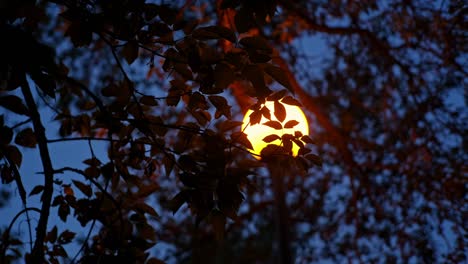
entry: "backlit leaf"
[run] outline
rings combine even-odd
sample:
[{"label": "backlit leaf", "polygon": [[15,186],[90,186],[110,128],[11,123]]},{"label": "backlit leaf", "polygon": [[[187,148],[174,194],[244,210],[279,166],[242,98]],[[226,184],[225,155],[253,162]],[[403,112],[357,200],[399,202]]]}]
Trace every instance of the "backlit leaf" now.
[{"label": "backlit leaf", "polygon": [[264,142],[269,143],[270,143],[276,140],[281,139],[281,137],[275,134],[271,134],[273,135],[269,135],[264,138],[263,139]]},{"label": "backlit leaf", "polygon": [[299,124],[299,122],[295,120],[291,120],[287,122],[286,123],[284,126],[284,128],[292,128],[297,125]]},{"label": "backlit leaf", "polygon": [[282,129],[283,127],[281,123],[277,121],[268,121],[262,124],[265,125],[275,129],[278,130]]},{"label": "backlit leaf", "polygon": [[262,112],[260,111],[254,111],[249,115],[250,121],[250,125],[254,125],[259,123],[261,120],[262,116]]},{"label": "backlit leaf", "polygon": [[285,120],[286,116],[286,110],[283,104],[282,105],[279,101],[275,101],[274,104],[274,114],[278,121],[283,122]]}]

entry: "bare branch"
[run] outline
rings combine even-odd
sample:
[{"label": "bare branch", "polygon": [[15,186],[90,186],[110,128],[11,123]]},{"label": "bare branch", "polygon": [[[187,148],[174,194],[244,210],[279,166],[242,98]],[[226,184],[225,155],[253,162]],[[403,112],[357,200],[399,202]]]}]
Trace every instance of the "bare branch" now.
[{"label": "bare branch", "polygon": [[36,230],[36,238],[33,249],[31,253],[31,263],[35,263],[40,264],[44,262],[44,251],[43,249],[47,228],[53,191],[53,168],[47,144],[47,139],[45,133],[45,129],[41,121],[41,118],[39,113],[28,83],[25,75],[22,81],[21,89],[25,99],[33,125],[36,138],[38,143],[40,155],[44,171],[44,189],[42,199],[41,213]]}]

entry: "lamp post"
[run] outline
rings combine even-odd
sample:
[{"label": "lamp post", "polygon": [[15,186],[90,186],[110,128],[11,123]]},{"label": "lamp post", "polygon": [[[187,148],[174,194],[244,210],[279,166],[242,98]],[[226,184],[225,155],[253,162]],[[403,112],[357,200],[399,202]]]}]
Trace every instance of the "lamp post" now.
[{"label": "lamp post", "polygon": [[[252,125],[250,121],[254,111],[250,110],[245,114],[242,127],[243,132],[246,134],[253,147],[252,152],[255,158],[264,160],[271,176],[274,195],[276,217],[275,221],[278,238],[278,244],[281,264],[289,264],[293,263],[293,259],[290,244],[290,239],[289,221],[285,196],[284,178],[289,173],[290,165],[283,152],[283,155],[270,155],[266,158],[261,155],[263,150],[270,145],[275,145],[279,147],[287,145],[283,142],[285,134],[296,135],[298,130],[302,135],[308,135],[309,131],[308,123],[304,113],[298,106],[279,102],[267,101],[260,108],[268,108],[270,115],[269,119],[262,115],[260,122]],[[289,152],[294,156],[298,156],[299,146],[295,142],[291,141],[292,145]]]}]

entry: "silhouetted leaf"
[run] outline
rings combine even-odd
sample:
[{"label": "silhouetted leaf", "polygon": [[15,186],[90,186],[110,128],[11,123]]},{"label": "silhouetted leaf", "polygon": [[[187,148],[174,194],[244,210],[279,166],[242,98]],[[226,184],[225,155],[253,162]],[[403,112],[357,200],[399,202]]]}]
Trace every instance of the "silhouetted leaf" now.
[{"label": "silhouetted leaf", "polygon": [[311,149],[305,147],[301,147],[299,150],[298,155],[304,155],[311,152]]},{"label": "silhouetted leaf", "polygon": [[18,168],[21,166],[22,160],[22,155],[21,153],[17,147],[12,145],[8,145],[5,149],[5,154]]},{"label": "silhouetted leaf", "polygon": [[156,21],[149,25],[149,33],[154,35],[157,36],[165,36],[173,32],[169,27],[168,25],[159,21]]},{"label": "silhouetted leaf", "polygon": [[218,39],[223,38],[230,41],[231,42],[235,43],[236,41],[236,37],[234,32],[228,28],[221,26],[209,26],[205,27],[201,27],[196,29],[192,32],[192,36],[196,39],[204,40],[213,39]]},{"label": "silhouetted leaf", "polygon": [[293,145],[291,139],[285,139],[283,134],[282,140],[282,144],[284,149],[289,153],[291,152]]},{"label": "silhouetted leaf", "polygon": [[29,114],[27,107],[25,106],[20,98],[14,95],[7,95],[5,96],[1,96],[0,99],[0,106],[1,106],[17,114],[24,115],[28,116]]},{"label": "silhouetted leaf", "polygon": [[173,154],[168,153],[164,155],[162,162],[163,163],[165,168],[166,176],[169,176],[171,173],[174,167],[175,163],[175,158]]},{"label": "silhouetted leaf", "polygon": [[166,262],[162,260],[154,258],[150,258],[146,263],[147,264],[166,264]]},{"label": "silhouetted leaf", "polygon": [[95,178],[99,177],[100,173],[101,173],[99,168],[95,166],[89,166],[91,167],[87,167],[84,171],[85,175],[89,178]]},{"label": "silhouetted leaf", "polygon": [[300,107],[302,107],[302,104],[298,101],[292,97],[291,96],[288,96],[284,97],[281,101],[282,103],[290,105],[294,105]]},{"label": "silhouetted leaf", "polygon": [[223,90],[229,86],[235,79],[235,75],[233,70],[232,70],[230,66],[224,63],[218,63],[215,68],[214,72],[215,84],[216,88]]},{"label": "silhouetted leaf", "polygon": [[231,135],[231,139],[235,142],[237,142],[239,143],[245,147],[249,149],[253,149],[253,147],[251,143],[248,139],[246,134],[242,132],[235,132]]},{"label": "silhouetted leaf", "polygon": [[70,213],[70,209],[69,205],[65,203],[61,203],[58,210],[58,214],[60,218],[63,222],[66,222],[67,217]]},{"label": "silhouetted leaf", "polygon": [[296,139],[292,139],[293,142],[298,146],[299,146],[300,149],[304,148],[304,142],[303,142],[300,140]]},{"label": "silhouetted leaf", "polygon": [[153,106],[157,106],[158,104],[158,103],[155,98],[154,96],[142,96],[140,99],[140,103],[145,104],[143,105]]},{"label": "silhouetted leaf", "polygon": [[252,64],[245,66],[242,73],[252,84],[255,90],[257,98],[258,97],[264,97],[268,96],[271,92],[271,90],[265,85],[264,74],[263,72],[258,65]]},{"label": "silhouetted leaf", "polygon": [[34,81],[44,93],[53,98],[55,98],[55,95],[56,83],[53,77],[47,74],[41,73],[39,74],[32,74],[31,76]]},{"label": "silhouetted leaf", "polygon": [[283,122],[285,120],[286,116],[286,110],[283,104],[282,105],[279,101],[275,101],[274,104],[274,114],[278,121]]},{"label": "silhouetted leaf", "polygon": [[60,244],[64,245],[65,244],[69,244],[74,238],[76,234],[75,232],[72,232],[68,230],[64,230],[60,235],[57,242]]},{"label": "silhouetted leaf", "polygon": [[189,69],[188,64],[184,63],[180,63],[176,62],[172,65],[174,65],[174,70],[178,73],[186,80],[192,80],[193,78],[193,74],[191,70]]},{"label": "silhouetted leaf", "polygon": [[283,90],[285,89],[281,90],[277,92],[273,93],[266,98],[267,101],[278,101],[282,98],[284,97],[287,92],[287,90]]},{"label": "silhouetted leaf", "polygon": [[242,126],[243,122],[241,121],[237,121],[227,120],[221,123],[219,128],[221,132],[225,132],[234,129],[234,128]]},{"label": "silhouetted leaf", "polygon": [[208,111],[200,110],[195,110],[197,111],[192,111],[190,112],[192,115],[197,121],[201,126],[205,126],[210,120],[211,122],[211,116],[209,112]]},{"label": "silhouetted leaf", "polygon": [[284,155],[288,153],[288,152],[284,147],[273,144],[270,144],[263,148],[260,155],[262,156],[262,159],[266,159],[268,160],[270,156],[279,155]]},{"label": "silhouetted leaf", "polygon": [[270,64],[265,64],[264,71],[269,75],[276,81],[282,85],[286,88],[292,93],[294,93],[294,90],[287,76],[285,71],[278,67],[274,66]]},{"label": "silhouetted leaf", "polygon": [[253,125],[260,123],[260,122],[262,118],[262,112],[257,110],[258,111],[253,111],[249,116],[250,123],[248,124]]},{"label": "silhouetted leaf", "polygon": [[315,144],[315,141],[310,138],[309,136],[305,135],[301,137],[301,140],[306,143],[311,144]]},{"label": "silhouetted leaf", "polygon": [[216,107],[217,111],[218,111],[227,118],[231,118],[231,111],[230,113],[231,106],[229,106],[227,101],[224,97],[220,96],[214,96],[214,95],[208,97],[211,103]]},{"label": "silhouetted leaf", "polygon": [[142,186],[141,186],[137,194],[139,198],[146,197],[152,194],[160,188],[158,184],[154,182],[152,182],[146,185]]},{"label": "silhouetted leaf", "polygon": [[315,165],[321,167],[323,163],[323,162],[322,158],[317,155],[313,154],[308,154],[304,157],[313,163]]},{"label": "silhouetted leaf", "polygon": [[139,202],[135,204],[134,203],[134,208],[144,213],[146,213],[150,215],[155,217],[159,217],[159,216],[155,209],[147,204],[143,202]]},{"label": "silhouetted leaf", "polygon": [[263,139],[264,142],[269,143],[270,143],[276,140],[281,139],[281,137],[275,134],[271,134],[273,135],[269,135],[264,138]]},{"label": "silhouetted leaf", "polygon": [[261,113],[266,119],[271,120],[271,116],[270,109],[268,107],[264,106],[263,106],[260,111]]},{"label": "silhouetted leaf", "polygon": [[51,231],[50,231],[47,233],[45,241],[48,242],[53,243],[51,244],[55,243],[55,242],[57,238],[57,226],[54,226]]},{"label": "silhouetted leaf", "polygon": [[4,165],[0,165],[0,176],[2,184],[7,184],[11,183],[14,179],[15,175],[14,171],[12,168],[12,167],[7,164],[2,164]]},{"label": "silhouetted leaf", "polygon": [[26,128],[18,133],[15,138],[15,143],[19,145],[24,147],[35,148],[35,147],[37,143],[35,135],[33,130],[31,129],[33,128]]},{"label": "silhouetted leaf", "polygon": [[0,126],[0,145],[5,145],[10,143],[12,139],[13,135],[13,130],[10,128],[6,126]]},{"label": "silhouetted leaf", "polygon": [[281,130],[283,127],[281,123],[277,121],[268,121],[262,124],[268,126],[277,130]]},{"label": "silhouetted leaf", "polygon": [[153,3],[145,3],[144,8],[144,18],[148,21],[152,20],[154,18],[158,15],[159,7],[159,6]]},{"label": "silhouetted leaf", "polygon": [[291,120],[287,122],[286,123],[284,126],[284,128],[292,128],[297,125],[299,124],[299,122],[295,120]]},{"label": "silhouetted leaf", "polygon": [[91,43],[92,39],[92,31],[87,24],[84,23],[80,21],[73,21],[69,26],[65,34],[65,36],[69,36],[72,42],[75,47],[87,46]]},{"label": "silhouetted leaf", "polygon": [[188,106],[187,104],[188,109],[193,110],[199,109],[206,110],[209,108],[207,102],[205,98],[205,96],[198,92],[196,92],[192,94],[189,99]]},{"label": "silhouetted leaf", "polygon": [[236,12],[234,19],[237,31],[240,33],[242,33],[246,32],[251,28],[255,27],[255,22],[254,24],[255,19],[252,14],[252,12],[250,12],[246,9],[245,8],[241,8],[238,12]]},{"label": "silhouetted leaf", "polygon": [[268,62],[273,58],[269,55],[271,54],[266,54],[266,52],[261,50],[256,50],[248,49],[249,58],[251,62],[256,63],[266,63]]},{"label": "silhouetted leaf", "polygon": [[99,166],[103,163],[100,160],[95,157],[92,157],[92,158],[84,160],[83,163],[91,166]]},{"label": "silhouetted leaf", "polygon": [[55,256],[68,257],[68,255],[63,247],[64,246],[58,245],[54,245],[53,248],[53,253]]},{"label": "silhouetted leaf", "polygon": [[73,184],[84,194],[89,197],[93,196],[92,195],[92,189],[90,185],[88,185],[76,180],[72,180]]},{"label": "silhouetted leaf", "polygon": [[167,5],[160,5],[159,7],[159,11],[158,13],[161,19],[166,23],[170,25],[174,24],[176,21],[176,19],[178,12],[179,11]]},{"label": "silhouetted leaf", "polygon": [[131,65],[135,60],[138,56],[139,52],[139,48],[138,43],[136,40],[130,40],[132,41],[128,41],[124,46],[122,50],[122,54],[123,56],[126,60],[129,65]]},{"label": "silhouetted leaf", "polygon": [[217,241],[223,241],[224,237],[225,228],[226,220],[226,216],[222,214],[223,213],[218,210],[213,210],[211,214],[211,219],[215,236]]},{"label": "silhouetted leaf", "polygon": [[174,215],[186,201],[187,197],[186,198],[186,193],[183,191],[181,191],[175,196],[170,201],[168,206],[171,211],[172,211]]},{"label": "silhouetted leaf", "polygon": [[260,36],[251,36],[249,37],[245,37],[240,40],[239,43],[245,47],[248,48],[260,50],[270,53],[272,52],[272,49],[270,45],[266,39]]},{"label": "silhouetted leaf", "polygon": [[40,193],[44,190],[44,186],[42,185],[38,185],[34,187],[31,191],[29,195],[30,196],[36,195]]}]

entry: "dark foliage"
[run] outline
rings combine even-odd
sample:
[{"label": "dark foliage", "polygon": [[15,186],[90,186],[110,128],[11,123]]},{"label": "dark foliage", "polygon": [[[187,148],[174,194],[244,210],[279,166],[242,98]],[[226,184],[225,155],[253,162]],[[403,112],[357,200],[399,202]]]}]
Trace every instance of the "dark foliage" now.
[{"label": "dark foliage", "polygon": [[[0,5],[0,173],[2,185],[14,185],[24,206],[2,233],[0,241],[0,264],[17,261],[35,263],[271,263],[280,262],[311,263],[319,261],[373,263],[458,263],[467,262],[467,213],[468,115],[466,104],[467,57],[466,6],[462,1],[330,1],[242,0],[192,1],[99,0],[7,1]],[[293,134],[265,136],[265,143],[281,142],[281,146],[267,145],[258,161],[249,152],[253,146],[241,129],[242,114],[251,108],[250,125],[261,123],[278,131],[298,126],[297,120],[288,120],[285,105],[301,106],[311,121],[311,135]],[[77,140],[89,144],[92,154],[80,168],[52,166],[49,145]],[[45,182],[26,191],[20,171],[25,147],[39,150],[43,168],[36,169]],[[19,218],[26,216],[33,242],[30,246],[23,237],[15,237],[10,230]],[[66,222],[73,218],[90,232],[83,236],[81,230],[60,230],[51,218]],[[92,142],[107,142],[107,156],[95,156]],[[28,207],[28,198],[40,195],[40,208]],[[54,124],[46,124],[41,114],[54,112]],[[11,194],[1,189],[0,207],[5,205]],[[71,243],[80,249],[76,257],[66,250]],[[297,158],[290,155],[294,144],[300,147]],[[274,102],[271,111],[263,105],[268,101]],[[264,173],[267,162],[271,173]],[[32,213],[38,221],[29,221]]]}]

